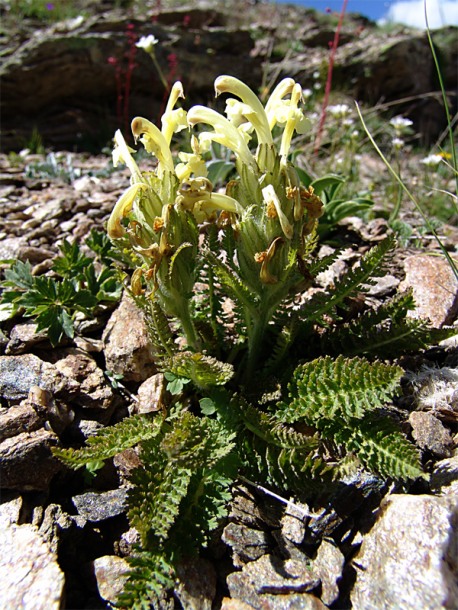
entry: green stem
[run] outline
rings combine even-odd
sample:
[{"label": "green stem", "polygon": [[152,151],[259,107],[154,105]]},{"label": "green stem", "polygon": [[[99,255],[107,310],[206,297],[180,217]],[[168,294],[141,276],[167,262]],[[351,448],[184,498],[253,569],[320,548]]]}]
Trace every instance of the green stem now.
[{"label": "green stem", "polygon": [[189,301],[184,299],[180,299],[180,303],[178,304],[177,309],[180,312],[177,316],[179,320],[186,339],[187,345],[192,349],[199,352],[200,346],[200,341],[198,336],[189,310]]}]

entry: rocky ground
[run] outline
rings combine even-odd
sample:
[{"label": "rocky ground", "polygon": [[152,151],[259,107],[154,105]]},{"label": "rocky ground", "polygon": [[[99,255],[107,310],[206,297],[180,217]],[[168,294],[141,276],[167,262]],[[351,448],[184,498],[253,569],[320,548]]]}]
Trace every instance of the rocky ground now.
[{"label": "rocky ground", "polygon": [[[209,550],[198,560],[180,565],[180,583],[165,608],[243,610],[347,608],[366,609],[419,608],[433,610],[458,606],[458,356],[456,337],[423,353],[399,359],[406,372],[403,395],[392,407],[410,439],[416,442],[431,480],[402,487],[363,472],[307,504],[297,497],[288,505],[243,481],[236,487],[230,513]],[[79,446],[98,430],[131,414],[157,411],[164,395],[163,378],[156,371],[142,316],[125,296],[118,305],[101,309],[94,320],[78,320],[76,337],[54,348],[31,320],[18,316],[0,323],[0,454],[1,476],[0,533],[0,609],[110,609],[125,579],[126,559],[137,537],[125,518],[128,473],[138,461],[134,450],[122,453],[93,478],[68,470],[50,454],[53,446]],[[36,275],[48,272],[64,238],[82,245],[92,228],[103,230],[115,202],[128,183],[128,172],[112,168],[108,156],[61,152],[38,156],[26,151],[20,154],[0,155],[0,271],[13,259],[29,260]],[[122,54],[127,20],[134,19],[139,33],[149,33],[145,20],[120,12],[51,28],[29,40],[22,25],[8,32],[4,84],[25,100],[32,99],[28,87],[36,88],[37,113],[46,139],[64,142],[100,119],[100,100],[90,98],[95,79],[106,84],[103,94],[111,104],[107,123],[114,123],[115,75],[105,60],[114,41]],[[166,45],[158,57],[166,68],[166,52],[179,50],[183,71],[194,66],[194,93],[212,81],[213,52],[259,81],[268,57],[268,78],[287,73],[309,82],[313,71],[321,66],[336,24],[304,20],[298,32],[297,12],[284,8],[281,13],[263,5],[256,9],[259,20],[258,38],[249,36],[240,12],[229,15],[212,10],[164,12],[154,27]],[[389,274],[375,284],[367,296],[372,304],[411,286],[418,306],[415,315],[430,318],[435,327],[458,324],[458,283],[432,238],[419,232],[413,246],[399,248]],[[415,61],[424,61],[428,49],[424,36],[398,31],[385,47],[390,59],[368,64],[375,34],[359,17],[345,29],[336,80],[350,83],[346,69],[351,66],[356,97],[359,90],[380,96],[373,83],[419,85],[415,95],[423,95],[431,84],[418,79]],[[321,287],[333,281],[387,233],[387,222],[377,212],[369,223],[355,217],[342,221],[338,234],[349,247],[327,276],[319,278]],[[65,50],[63,66],[74,65],[69,80],[78,85],[70,102],[55,86],[55,78],[48,44]],[[30,109],[21,106],[25,122],[3,121],[4,141],[17,151],[32,127]],[[151,90],[151,66],[146,55],[136,73],[141,85],[134,102],[144,109]],[[373,155],[358,162],[368,181],[383,175],[383,167]],[[447,250],[456,257],[457,227],[442,224],[439,231]],[[296,19],[295,38],[306,46],[284,53]],[[195,71],[203,40],[210,52],[205,55],[205,70]],[[14,115],[20,100],[10,96],[7,110]],[[422,222],[410,214],[405,220],[416,229]],[[396,67],[394,81],[385,74],[386,66]],[[403,73],[394,58],[408,60]],[[390,94],[394,100],[401,96],[396,86]],[[323,253],[330,253],[332,244],[322,244]],[[54,89],[57,98],[50,102],[47,96]],[[425,99],[413,109],[425,109]],[[31,79],[22,78],[25,67]],[[87,42],[75,46],[75,38]]]},{"label": "rocky ground", "polygon": [[[317,497],[310,507],[298,500],[288,507],[260,490],[241,484],[236,487],[230,517],[205,557],[181,567],[181,581],[168,607],[242,609],[325,608],[454,608],[458,602],[458,541],[457,537],[458,491],[458,357],[455,339],[422,354],[402,361],[407,371],[404,398],[395,406],[408,434],[419,445],[431,481],[404,489],[363,473],[344,482],[330,497]],[[103,310],[97,319],[80,325],[76,338],[53,348],[31,320],[18,317],[3,323],[0,338],[0,448],[2,496],[0,511],[2,546],[1,608],[108,608],[123,585],[126,557],[136,537],[125,519],[126,475],[136,462],[135,452],[124,452],[92,480],[66,469],[51,454],[52,446],[80,444],[98,429],[131,413],[156,411],[164,391],[161,376],[156,372],[141,315],[126,297],[117,308]],[[0,259],[30,260],[36,273],[46,272],[63,239],[83,243],[91,228],[101,228],[128,179],[125,171],[110,171],[109,157],[57,153],[51,166],[62,170],[60,177],[50,177],[42,156],[25,155],[0,159],[0,192],[2,216]],[[374,302],[411,284],[422,316],[429,316],[435,325],[453,324],[457,317],[458,287],[456,279],[431,243],[418,249],[400,249],[391,273],[374,285],[369,296]],[[351,217],[340,228],[353,246],[322,283],[327,283],[358,259],[358,253],[385,235],[386,223],[380,218],[367,223]],[[453,251],[456,235],[452,227],[442,227],[446,245]],[[106,371],[123,375],[120,385],[111,383]]]}]

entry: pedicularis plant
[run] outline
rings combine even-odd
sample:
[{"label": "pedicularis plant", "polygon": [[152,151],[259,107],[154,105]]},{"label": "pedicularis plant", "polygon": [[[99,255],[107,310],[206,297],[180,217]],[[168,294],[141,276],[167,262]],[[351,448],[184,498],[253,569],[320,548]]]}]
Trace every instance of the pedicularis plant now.
[{"label": "pedicularis plant", "polygon": [[[140,609],[156,603],[162,591],[173,584],[174,567],[180,558],[206,545],[211,533],[225,515],[234,481],[240,474],[270,487],[303,494],[360,466],[390,478],[411,479],[423,476],[417,452],[383,410],[398,391],[402,368],[376,360],[428,345],[453,331],[429,329],[426,323],[406,317],[415,304],[408,293],[344,321],[348,301],[385,273],[385,262],[396,244],[390,236],[364,255],[358,265],[327,290],[306,294],[315,276],[333,263],[337,255],[316,259],[318,221],[340,180],[336,175],[313,180],[288,161],[293,134],[306,132],[309,124],[301,109],[302,87],[288,77],[279,83],[264,107],[249,87],[232,76],[220,76],[215,83],[216,94],[229,93],[225,116],[205,106],[193,106],[188,112],[175,106],[183,91],[180,82],[173,86],[160,129],[142,117],[132,120],[132,133],[158,161],[154,171],[141,172],[119,130],[115,136],[114,160],[128,165],[132,182],[116,204],[108,224],[108,234],[120,250],[135,254],[138,264],[131,276],[129,292],[144,312],[159,364],[169,382],[169,406],[154,416],[132,416],[91,438],[83,450],[58,449],[55,453],[75,468],[100,463],[126,448],[138,445],[142,465],[133,473],[128,512],[131,524],[139,531],[141,543],[130,559],[133,569],[119,604]],[[215,192],[207,176],[205,155],[214,141],[234,152],[237,176],[227,184],[225,193]],[[213,129],[190,136],[190,152],[179,152],[177,164],[170,149],[173,133],[203,124]]]}]

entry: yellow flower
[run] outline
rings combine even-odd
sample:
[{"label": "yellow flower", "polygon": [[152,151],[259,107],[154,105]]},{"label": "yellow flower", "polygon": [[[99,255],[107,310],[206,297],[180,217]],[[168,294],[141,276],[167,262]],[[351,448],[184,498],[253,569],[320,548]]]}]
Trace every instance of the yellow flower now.
[{"label": "yellow flower", "polygon": [[229,104],[229,109],[233,116],[238,116],[237,121],[241,124],[240,116],[243,116],[254,128],[257,134],[259,144],[273,145],[272,135],[266,113],[259,99],[251,89],[244,83],[235,77],[224,75],[217,78],[215,82],[215,90],[216,96],[222,93],[231,93],[239,97],[243,101],[242,105],[235,100]]},{"label": "yellow flower", "polygon": [[182,83],[178,81],[173,84],[165,111],[161,118],[162,128],[161,130],[169,146],[170,145],[173,134],[188,128],[187,118],[185,110],[181,108],[175,109],[174,108],[179,98],[185,98]]},{"label": "yellow flower", "polygon": [[172,155],[170,151],[169,144],[160,130],[152,123],[146,119],[141,117],[137,117],[132,120],[131,128],[136,141],[140,139],[146,150],[156,156],[159,162],[157,173],[158,177],[162,177],[164,171],[174,172],[174,165]]},{"label": "yellow flower", "polygon": [[115,133],[114,139],[115,143],[115,146],[112,153],[113,163],[114,167],[117,167],[119,163],[125,164],[130,170],[133,182],[138,182],[142,181],[142,176],[138,167],[131,154],[131,153],[135,152],[132,148],[128,147],[120,130],[118,129]]},{"label": "yellow flower", "polygon": [[292,239],[293,235],[293,227],[284,213],[281,208],[281,205],[273,185],[268,185],[262,189],[262,193],[264,201],[266,205],[267,212],[271,218],[273,207],[274,207],[280,223],[283,232],[288,239]]},{"label": "yellow flower", "polygon": [[287,114],[286,122],[282,136],[280,150],[280,154],[283,165],[286,165],[292,138],[294,131],[300,134],[304,134],[309,129],[309,121],[298,107],[299,102],[302,100],[302,87],[297,83],[295,83],[291,93],[291,97],[289,101],[289,106]]},{"label": "yellow flower", "polygon": [[143,183],[134,183],[124,192],[115,205],[113,209],[107,224],[107,232],[110,238],[114,239],[122,237],[125,232],[121,222],[132,209],[133,204],[139,192],[147,187],[147,185]]},{"label": "yellow flower", "polygon": [[255,160],[250,151],[242,134],[230,121],[214,110],[203,106],[198,105],[191,108],[188,112],[188,122],[192,127],[199,123],[203,123],[208,124],[213,127],[214,132],[202,132],[199,136],[199,143],[205,151],[209,142],[214,141],[219,143],[233,151],[242,162],[256,171],[257,165]]}]

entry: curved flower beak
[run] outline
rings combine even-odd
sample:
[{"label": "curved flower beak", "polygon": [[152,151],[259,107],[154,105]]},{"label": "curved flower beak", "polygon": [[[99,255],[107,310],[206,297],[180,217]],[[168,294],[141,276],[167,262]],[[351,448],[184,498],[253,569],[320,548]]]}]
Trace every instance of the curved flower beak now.
[{"label": "curved flower beak", "polygon": [[136,151],[128,147],[120,130],[118,129],[115,133],[114,139],[115,143],[115,146],[112,152],[113,164],[115,168],[120,163],[125,164],[130,170],[133,182],[138,182],[142,181],[141,173],[136,163],[131,154]]},{"label": "curved flower beak", "polygon": [[161,130],[164,137],[169,146],[172,138],[173,134],[189,127],[188,126],[185,110],[181,108],[175,109],[174,108],[179,98],[185,98],[182,83],[178,81],[173,84],[165,111],[161,118],[162,126]]},{"label": "curved flower beak", "polygon": [[122,237],[125,233],[125,231],[121,223],[123,219],[132,209],[133,204],[140,190],[147,188],[147,185],[143,183],[134,183],[124,192],[115,205],[113,209],[107,224],[107,232],[110,238],[114,239]]},{"label": "curved flower beak", "polygon": [[232,150],[242,162],[255,170],[257,169],[256,162],[249,149],[242,134],[239,131],[230,121],[214,110],[203,106],[198,105],[191,108],[188,112],[187,118],[190,125],[194,126],[199,123],[203,123],[208,124],[213,127],[214,132],[202,132],[199,136],[199,141],[203,147],[206,141],[215,141]]},{"label": "curved flower beak", "polygon": [[278,217],[283,232],[287,239],[292,239],[293,235],[293,227],[284,213],[281,208],[281,205],[273,185],[268,185],[262,189],[262,193],[264,201],[268,209],[273,206],[274,206],[276,214]]},{"label": "curved flower beak", "polygon": [[160,178],[165,171],[174,172],[174,165],[172,155],[170,151],[169,144],[161,131],[152,123],[146,119],[141,117],[135,117],[131,123],[132,132],[136,141],[140,139],[147,151],[155,155],[159,162],[158,175]]},{"label": "curved flower beak", "polygon": [[275,87],[266,104],[265,111],[268,118],[269,126],[271,131],[277,122],[285,123],[287,119],[287,115],[283,112],[288,108],[288,104],[282,99],[291,93],[296,82],[291,78],[285,78]]},{"label": "curved flower beak", "polygon": [[307,130],[309,126],[309,121],[298,107],[299,103],[302,98],[302,89],[300,85],[296,83],[291,93],[291,98],[289,102],[289,109],[285,126],[282,137],[280,149],[280,155],[282,160],[282,164],[286,165],[292,138],[294,131],[300,134],[304,134]]},{"label": "curved flower beak", "polygon": [[[230,93],[240,98],[243,103],[234,103],[232,100],[229,107],[234,115],[234,109],[236,109],[236,114],[243,117],[252,124],[257,134],[259,144],[264,144],[273,145],[273,140],[267,116],[263,106],[259,99],[251,89],[244,83],[235,77],[224,75],[219,77],[215,81],[215,90],[216,96],[222,93]],[[238,119],[239,124],[242,122]]]}]

